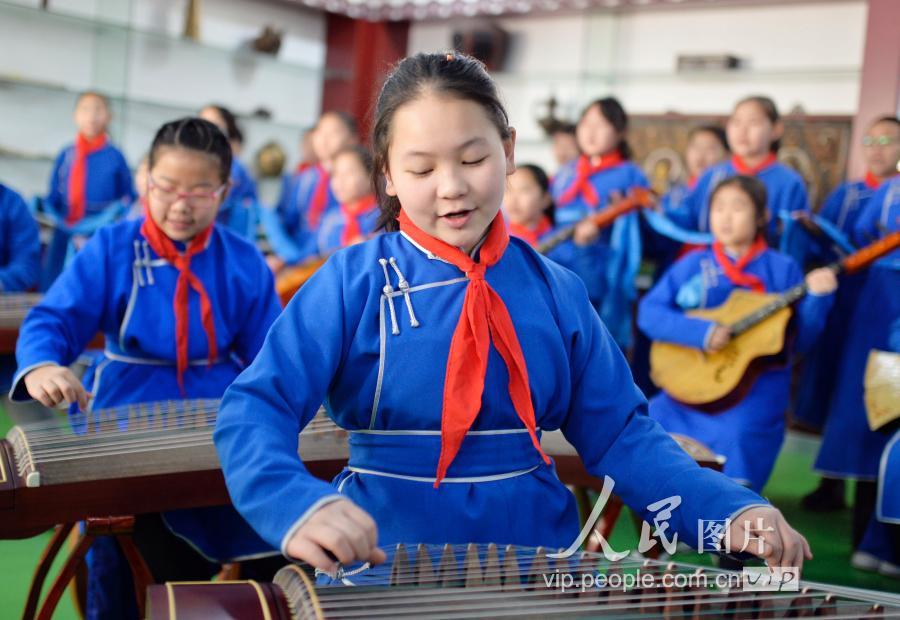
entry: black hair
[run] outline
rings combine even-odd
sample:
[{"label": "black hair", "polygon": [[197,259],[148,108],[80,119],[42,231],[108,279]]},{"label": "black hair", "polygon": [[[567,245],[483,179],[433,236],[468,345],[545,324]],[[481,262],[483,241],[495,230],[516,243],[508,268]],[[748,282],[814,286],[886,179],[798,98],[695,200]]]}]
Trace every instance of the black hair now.
[{"label": "black hair", "polygon": [[317,124],[323,119],[329,116],[331,116],[339,120],[345,126],[349,133],[355,136],[358,136],[358,124],[352,115],[344,111],[336,110],[330,110],[325,112],[321,115]]},{"label": "black hair", "polygon": [[219,172],[220,178],[223,183],[227,182],[230,176],[232,161],[232,152],[230,144],[224,133],[214,124],[206,120],[196,117],[187,117],[165,123],[156,133],[149,152],[149,168],[153,168],[157,159],[159,148],[169,146],[202,152],[217,159],[219,163]]},{"label": "black hair", "polygon": [[700,125],[691,129],[688,135],[689,142],[695,136],[701,133],[707,133],[716,138],[726,152],[730,152],[730,149],[724,128],[719,125],[709,124],[705,125]]},{"label": "black hair", "polygon": [[225,131],[226,136],[229,140],[239,144],[243,143],[244,138],[243,134],[238,125],[235,115],[226,107],[216,104],[211,104],[204,107],[216,110],[223,120],[226,126]]},{"label": "black hair", "polygon": [[333,160],[344,154],[353,154],[358,160],[363,167],[367,175],[371,177],[374,169],[373,157],[369,149],[361,145],[353,145],[342,148],[334,155]]},{"label": "black hair", "polygon": [[[735,109],[740,106],[746,103],[754,103],[760,107],[773,126],[782,119],[773,100],[769,97],[761,95],[754,95],[743,98],[735,104]],[[777,153],[781,146],[781,140],[778,139],[771,142],[770,147],[770,152]]]},{"label": "black hair", "polygon": [[753,204],[757,226],[757,234],[764,231],[767,224],[768,216],[768,209],[767,204],[768,196],[766,188],[762,181],[753,176],[745,175],[736,175],[724,179],[717,184],[710,195],[709,203],[711,205],[717,193],[721,190],[727,187],[736,187],[747,195]]},{"label": "black hair", "polygon": [[[544,169],[534,163],[516,164],[516,169],[527,171],[533,178],[542,191],[549,195],[550,193],[550,180]],[[551,223],[555,224],[555,205],[551,197],[548,207],[544,210],[544,214],[550,219]]]},{"label": "black hair", "polygon": [[885,122],[894,124],[900,126],[900,118],[893,116],[887,115],[879,118],[870,123],[869,128],[877,124]]},{"label": "black hair", "polygon": [[576,134],[576,126],[574,123],[562,122],[558,122],[554,127],[551,132],[551,136],[558,134],[565,134],[575,136]]},{"label": "black hair", "polygon": [[501,101],[495,84],[481,61],[461,53],[420,53],[401,60],[387,77],[381,90],[375,108],[375,121],[372,136],[374,159],[373,183],[381,211],[378,224],[387,231],[398,230],[397,219],[400,209],[399,199],[385,193],[384,173],[387,168],[393,116],[400,107],[419,98],[425,93],[430,91],[455,98],[474,102],[482,106],[503,140],[508,139],[511,135],[507,113]]},{"label": "black hair", "polygon": [[615,97],[605,97],[592,102],[584,108],[581,117],[582,119],[592,108],[596,107],[600,113],[613,127],[618,132],[622,135],[617,145],[617,149],[622,158],[628,160],[632,158],[633,154],[632,150],[625,137],[625,134],[628,128],[628,117],[626,112],[620,102]]},{"label": "black hair", "polygon": [[110,111],[110,102],[107,96],[97,91],[89,90],[82,92],[77,96],[75,106],[77,106],[84,99],[90,97],[94,97],[100,99],[106,108]]}]

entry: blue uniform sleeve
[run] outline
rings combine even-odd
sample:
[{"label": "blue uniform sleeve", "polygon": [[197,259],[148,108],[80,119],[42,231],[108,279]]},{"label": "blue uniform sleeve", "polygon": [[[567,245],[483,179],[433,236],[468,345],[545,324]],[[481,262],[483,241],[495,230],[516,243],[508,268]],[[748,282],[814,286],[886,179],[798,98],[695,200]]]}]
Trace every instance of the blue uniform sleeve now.
[{"label": "blue uniform sleeve", "polygon": [[891,183],[883,183],[882,185],[860,211],[854,229],[851,234],[852,240],[860,247],[870,244],[879,239],[884,235],[879,224],[879,220],[881,216]]},{"label": "blue uniform sleeve", "polygon": [[242,361],[249,363],[256,357],[262,346],[268,331],[281,312],[281,306],[274,287],[274,278],[272,273],[262,256],[257,253],[258,260],[253,273],[252,285],[253,289],[248,291],[245,297],[249,302],[244,322],[244,327],[238,335],[235,344],[235,351]]},{"label": "blue uniform sleeve", "polygon": [[57,156],[54,162],[50,175],[46,200],[47,204],[51,207],[54,212],[61,216],[65,215],[67,211],[66,202],[67,188],[61,186],[61,172],[65,162],[67,149],[63,149]]},{"label": "blue uniform sleeve", "polygon": [[0,196],[4,196],[0,218],[2,218],[2,233],[5,238],[0,241],[9,245],[5,252],[10,261],[0,267],[0,292],[15,292],[24,291],[36,285],[39,277],[40,265],[40,245],[37,225],[21,196],[11,190],[0,187]]},{"label": "blue uniform sleeve", "polygon": [[13,400],[30,400],[22,379],[31,370],[39,366],[50,364],[66,366],[74,362],[100,328],[107,305],[106,296],[109,288],[108,241],[106,232],[101,229],[75,256],[71,263],[56,280],[38,305],[30,311],[21,327],[16,349],[17,369],[10,395]]},{"label": "blue uniform sleeve", "polygon": [[822,207],[819,212],[820,216],[838,226],[841,212],[847,191],[847,185],[846,183],[839,186],[828,195],[824,202]]},{"label": "blue uniform sleeve", "polygon": [[609,476],[615,482],[614,493],[646,520],[651,520],[654,514],[647,506],[672,497],[681,497],[680,506],[673,510],[671,524],[681,539],[690,544],[698,541],[698,525],[701,520],[724,521],[747,507],[766,503],[761,497],[719,473],[707,468],[702,468],[647,414],[646,401],[634,382],[624,357],[594,312],[582,288],[579,294],[563,301],[562,306],[570,308],[565,320],[574,322],[574,327],[565,331],[570,343],[570,362],[573,382],[571,408],[561,429],[568,440],[577,450],[588,472],[597,477]]},{"label": "blue uniform sleeve", "polygon": [[665,213],[675,224],[682,228],[696,231],[702,229],[699,220],[703,204],[707,197],[710,180],[710,174],[708,170],[700,178],[694,187],[683,195],[677,205],[672,204]]},{"label": "blue uniform sleeve", "polygon": [[670,268],[657,283],[642,299],[638,306],[637,321],[638,327],[649,339],[673,343],[700,349],[704,348],[707,336],[716,323],[706,319],[688,316],[676,302],[679,289],[688,279],[697,274],[696,256],[687,255]]},{"label": "blue uniform sleeve", "polygon": [[[835,294],[817,295],[809,293],[800,300],[795,308],[796,339],[794,346],[794,350],[799,353],[804,353],[810,350],[824,329],[829,312],[834,302]],[[802,282],[804,278],[802,271],[793,259],[789,259],[789,266],[787,271],[785,285],[782,290],[786,290]]]},{"label": "blue uniform sleeve", "polygon": [[342,360],[348,339],[345,322],[341,254],[331,258],[304,286],[273,325],[257,357],[226,391],[220,408],[214,438],[230,495],[237,509],[262,538],[283,552],[290,537],[323,504],[340,498],[331,485],[315,478],[305,467],[298,455],[298,434],[315,415]]},{"label": "blue uniform sleeve", "polygon": [[809,211],[809,197],[805,185],[801,179],[797,178],[791,186],[784,209],[789,212],[804,211]]}]

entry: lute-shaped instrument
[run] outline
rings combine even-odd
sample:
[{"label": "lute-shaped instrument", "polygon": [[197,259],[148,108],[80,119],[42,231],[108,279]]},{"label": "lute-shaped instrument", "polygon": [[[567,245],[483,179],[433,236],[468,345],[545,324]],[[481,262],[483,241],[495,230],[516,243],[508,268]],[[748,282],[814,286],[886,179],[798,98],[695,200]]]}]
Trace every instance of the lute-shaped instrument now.
[{"label": "lute-shaped instrument", "polygon": [[[732,406],[744,398],[759,375],[774,366],[785,362],[784,354],[787,327],[792,314],[791,305],[806,295],[808,291],[805,281],[780,294],[762,294],[736,289],[723,304],[715,308],[690,311],[687,315],[712,321],[730,329],[733,338],[721,351],[710,352],[666,342],[654,342],[650,351],[651,380],[677,401],[708,413],[718,413]],[[829,266],[837,273],[852,273],[863,269],[882,256],[900,247],[900,230]]]},{"label": "lute-shaped instrument", "polygon": [[635,187],[630,190],[627,196],[614,202],[607,207],[573,224],[561,228],[550,235],[537,246],[537,251],[542,254],[546,254],[562,243],[572,238],[577,227],[582,221],[592,221],[599,228],[604,228],[611,225],[617,218],[639,209],[653,206],[655,202],[652,192],[645,188]]}]

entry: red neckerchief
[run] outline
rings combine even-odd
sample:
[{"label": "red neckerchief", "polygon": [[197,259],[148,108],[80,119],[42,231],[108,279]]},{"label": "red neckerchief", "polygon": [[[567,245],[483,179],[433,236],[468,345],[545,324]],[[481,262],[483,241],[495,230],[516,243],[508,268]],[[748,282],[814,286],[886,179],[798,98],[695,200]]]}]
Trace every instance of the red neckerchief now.
[{"label": "red neckerchief", "polygon": [[766,241],[762,235],[758,235],[746,254],[735,263],[727,256],[722,245],[719,241],[715,241],[712,246],[715,259],[722,269],[727,278],[735,285],[749,288],[755,292],[761,293],[765,292],[765,286],[763,282],[758,276],[745,272],[744,268],[758,256],[767,250]]},{"label": "red neckerchief", "polygon": [[771,151],[768,156],[761,162],[757,165],[753,167],[748,166],[741,157],[736,154],[732,156],[731,162],[738,174],[750,176],[755,176],[760,172],[777,162],[777,154]]},{"label": "red neckerchief", "polygon": [[92,139],[86,138],[83,134],[79,133],[76,138],[74,146],[74,159],[70,170],[67,190],[68,212],[66,218],[66,224],[70,226],[80,221],[84,217],[86,206],[87,156],[103,148],[107,143],[106,135],[102,134]]},{"label": "red neckerchief", "polygon": [[303,161],[305,162],[300,162],[297,166],[295,171],[295,175],[299,175],[314,166],[312,163]]},{"label": "red neckerchief", "polygon": [[512,235],[527,241],[533,247],[537,247],[540,237],[550,231],[552,227],[550,220],[547,216],[543,216],[537,224],[532,228],[522,225],[509,222],[509,231]]},{"label": "red neckerchief", "polygon": [[569,203],[576,199],[579,194],[583,195],[586,202],[592,207],[596,207],[599,203],[600,199],[590,182],[590,178],[595,174],[604,170],[620,165],[624,160],[619,152],[616,151],[602,157],[600,163],[595,166],[591,165],[589,157],[585,155],[580,156],[576,165],[576,175],[572,184],[565,190],[557,203],[559,207],[564,207]]},{"label": "red neckerchief", "polygon": [[864,180],[865,185],[870,189],[875,190],[880,186],[881,180],[870,171],[867,171]]},{"label": "red neckerchief", "polygon": [[156,254],[170,263],[179,271],[173,302],[176,329],[177,377],[179,386],[184,394],[183,376],[188,364],[188,287],[193,288],[199,295],[203,328],[206,333],[208,346],[208,359],[210,366],[218,356],[213,310],[209,297],[201,281],[189,268],[193,256],[204,250],[213,230],[213,224],[196,235],[189,243],[184,253],[179,252],[171,239],[165,234],[145,208],[145,219],[141,226],[140,231]]},{"label": "red neckerchief", "polygon": [[686,183],[688,188],[690,189],[694,189],[696,185],[698,180],[698,176],[696,175],[692,175],[687,179]]},{"label": "red neckerchief", "polygon": [[344,227],[341,238],[341,244],[345,247],[351,244],[356,239],[362,235],[362,231],[360,223],[360,218],[369,213],[377,207],[376,197],[371,194],[361,199],[350,203],[340,205],[344,221]]},{"label": "red neckerchief", "polygon": [[536,424],[525,360],[513,323],[504,302],[485,279],[486,270],[499,261],[509,243],[509,237],[501,213],[497,214],[480,249],[480,262],[476,262],[461,250],[431,236],[417,227],[401,208],[399,217],[400,229],[421,247],[458,268],[466,274],[468,282],[462,309],[451,341],[446,369],[441,418],[441,449],[434,487],[439,486],[481,408],[488,358],[491,342],[504,360],[509,374],[509,394],[517,414],[527,428],[534,446],[548,465],[551,461],[542,450],[536,431]]},{"label": "red neckerchief", "polygon": [[319,177],[310,202],[307,214],[307,221],[309,230],[316,230],[327,205],[328,198],[329,178],[329,174],[322,166],[317,164],[315,167],[319,173]]}]

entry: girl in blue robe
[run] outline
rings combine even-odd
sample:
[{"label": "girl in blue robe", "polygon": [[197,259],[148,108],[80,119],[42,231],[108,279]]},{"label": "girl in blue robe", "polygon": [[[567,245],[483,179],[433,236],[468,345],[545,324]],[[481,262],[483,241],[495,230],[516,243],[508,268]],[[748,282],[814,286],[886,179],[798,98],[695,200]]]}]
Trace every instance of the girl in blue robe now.
[{"label": "girl in blue robe", "polygon": [[[51,174],[46,202],[52,212],[68,224],[73,225],[85,217],[98,214],[116,202],[132,203],[136,196],[130,170],[123,154],[105,138],[111,116],[108,101],[101,95],[88,91],[78,98],[74,116],[79,135],[76,143],[65,147],[56,157]],[[73,171],[79,178],[72,180]]]},{"label": "girl in blue robe", "polygon": [[371,153],[363,146],[353,146],[340,151],[333,159],[332,173],[330,181],[331,190],[339,203],[339,208],[326,212],[318,233],[318,255],[327,256],[339,249],[364,240],[376,233],[379,212],[371,181],[373,161]]},{"label": "girl in blue robe", "polygon": [[[273,326],[259,355],[225,393],[214,437],[231,497],[238,509],[268,543],[325,571],[359,561],[384,561],[378,544],[487,542],[565,547],[575,542],[579,527],[574,498],[559,481],[552,461],[538,448],[540,432],[561,428],[593,476],[611,476],[618,496],[646,517],[653,502],[677,495],[683,501],[672,513],[672,529],[695,541],[698,520],[759,513],[764,522],[781,518],[753,492],[694,462],[646,414],[646,401],[634,386],[625,359],[599,319],[577,276],[539,255],[523,241],[509,237],[499,212],[506,177],[513,172],[514,135],[493,83],[478,61],[458,54],[420,54],[402,61],[387,79],[378,100],[373,136],[380,203],[389,232],[335,253],[300,290]],[[349,433],[349,466],[330,484],[311,477],[297,453],[297,433],[310,422],[323,400],[329,416]],[[803,538],[785,526],[783,543],[794,550],[775,561],[804,562]]]},{"label": "girl in blue robe", "polygon": [[[883,182],[895,174],[900,160],[900,123],[895,116],[880,118],[870,126],[863,140],[867,171],[863,179],[842,183],[826,199],[817,216],[834,226],[846,242],[840,243],[829,237],[823,242],[810,239],[804,234],[810,259],[818,262],[835,260],[839,255],[832,249],[834,245],[847,246],[846,250],[854,249],[852,242],[857,222],[867,203]],[[866,271],[844,279],[822,338],[806,359],[794,410],[794,419],[818,429],[824,426],[833,390],[827,387],[838,385],[837,372],[852,316],[866,276]],[[843,494],[841,494],[838,505],[843,505]]]},{"label": "girl in blue robe", "polygon": [[[38,282],[40,266],[40,245],[37,225],[21,196],[9,187],[0,183],[0,295],[25,291],[33,288]],[[15,368],[15,359],[12,354],[0,355],[0,389],[8,390]]]},{"label": "girl in blue robe", "polygon": [[7,186],[0,184],[0,294],[27,291],[37,284],[39,273],[40,245],[37,225],[22,197],[16,192]]},{"label": "girl in blue robe", "polygon": [[[630,161],[631,151],[625,137],[628,121],[626,112],[616,99],[609,97],[592,102],[586,107],[577,126],[577,136],[582,155],[576,160],[562,166],[554,177],[551,192],[556,208],[556,223],[560,226],[574,224],[603,209],[617,196],[624,196],[635,187],[647,188],[649,184],[639,166]],[[588,222],[580,223],[574,238],[577,248],[573,262],[564,264],[582,277],[592,302],[619,345],[626,351],[632,344],[632,305],[636,296],[634,281],[640,264],[641,254],[640,226],[637,212],[619,217],[611,226],[603,230]]]},{"label": "girl in blue robe", "polygon": [[212,122],[226,135],[232,148],[233,155],[229,180],[230,186],[217,215],[217,221],[241,236],[255,243],[259,207],[256,183],[247,168],[237,157],[243,145],[243,133],[238,125],[235,115],[226,107],[219,105],[208,105],[200,111],[199,117]]},{"label": "girl in blue robe", "polygon": [[99,93],[87,92],[78,97],[74,117],[78,132],[74,144],[66,146],[55,159],[49,181],[49,188],[45,200],[36,202],[36,207],[53,225],[53,232],[43,256],[40,290],[46,290],[86,239],[102,226],[122,218],[135,201],[136,195],[130,170],[124,155],[109,142],[106,132],[111,118],[108,101]]},{"label": "girl in blue robe", "polygon": [[[851,558],[851,563],[854,567],[865,570],[876,571],[883,575],[900,579],[900,420],[895,419],[877,431],[889,438],[880,458],[879,463],[875,509],[869,521],[867,529],[858,549]],[[900,355],[900,317],[890,325],[887,351]]]},{"label": "girl in blue robe", "polygon": [[343,112],[329,111],[322,115],[312,132],[312,145],[318,163],[298,174],[285,179],[279,200],[274,210],[265,210],[261,213],[262,223],[273,251],[283,265],[295,265],[318,255],[318,231],[326,214],[338,208],[339,204],[330,187],[330,174],[333,158],[340,151],[358,142],[357,126],[353,118]]},{"label": "girl in blue robe", "polygon": [[779,247],[781,235],[782,217],[796,211],[805,211],[809,209],[807,192],[802,178],[793,170],[777,161],[777,154],[783,132],[783,125],[775,104],[768,97],[754,96],[741,100],[735,107],[726,127],[728,142],[733,154],[730,160],[712,167],[700,177],[694,189],[686,196],[677,210],[670,212],[670,216],[681,226],[705,232],[710,230],[709,211],[711,194],[722,180],[737,175],[755,176],[765,185],[768,198],[767,206],[770,217],[765,233],[770,246],[774,248]]},{"label": "girl in blue robe", "polygon": [[[755,178],[738,176],[721,182],[712,195],[711,224],[716,241],[709,249],[697,250],[678,261],[640,302],[637,325],[652,339],[705,350],[719,350],[725,347],[730,337],[726,328],[709,320],[687,316],[685,311],[720,306],[737,288],[748,288],[761,293],[782,293],[804,281],[802,271],[789,257],[767,248],[762,233],[766,219],[766,194],[764,185]],[[668,431],[693,437],[726,457],[724,474],[760,492],[770,475],[784,436],[784,415],[790,387],[790,367],[770,369],[759,376],[744,399],[724,411],[712,415],[678,402],[664,391],[650,400],[650,415]],[[795,310],[796,350],[803,351],[809,348],[821,331],[833,300],[834,273],[823,269],[811,273],[806,280],[811,292],[798,303]]]},{"label": "girl in blue robe", "polygon": [[[873,349],[888,350],[890,327],[900,316],[900,251],[896,250],[871,265],[850,322],[838,373],[840,380],[834,391],[820,449],[814,468],[827,477],[857,480],[853,526],[853,548],[859,547],[874,506],[876,489],[874,484],[878,471],[879,461],[889,437],[869,429],[865,413],[863,380],[869,352]],[[853,240],[860,246],[867,245],[889,233],[900,230],[900,178],[894,177],[874,194],[859,216]]]},{"label": "girl in blue robe", "polygon": [[[675,213],[674,218],[679,221],[684,218],[679,218],[678,213],[688,195],[694,190],[701,175],[710,168],[723,162],[729,156],[729,149],[724,129],[717,125],[700,125],[692,129],[688,136],[688,143],[684,153],[684,159],[687,175],[686,179],[673,185],[660,201],[660,209],[665,216]],[[644,231],[645,246],[649,249],[645,253],[656,260],[656,275],[661,275],[678,257],[691,249],[668,236],[663,232],[654,229],[651,222],[645,222]]]},{"label": "girl in blue robe", "polygon": [[[553,236],[559,230],[555,225],[555,209],[550,192],[551,181],[543,169],[533,164],[518,164],[515,171],[509,178],[504,196],[502,210],[507,221],[510,235],[522,239],[535,249],[544,241]],[[560,243],[545,255],[561,265],[573,265],[581,255],[575,243],[570,239]],[[593,267],[598,278],[601,276],[595,265],[584,264],[580,269],[581,273],[589,272]]]},{"label": "girl in blue robe", "polygon": [[[48,407],[65,400],[88,412],[140,402],[221,397],[226,387],[255,356],[280,308],[269,269],[254,246],[214,222],[230,170],[231,152],[225,136],[208,121],[187,118],[164,125],[157,134],[150,152],[147,217],[110,226],[98,231],[23,322],[17,346],[18,369],[10,395],[13,400],[36,399]],[[259,540],[230,507],[170,512],[161,519],[170,531],[162,541],[141,539],[144,526],[160,519],[152,515],[138,517],[134,538],[141,550],[155,552],[160,544],[183,545],[175,536],[188,540],[197,551],[182,551],[183,564],[150,565],[156,579],[207,579],[215,572],[217,563],[273,550]],[[113,539],[99,538],[90,552],[89,618],[123,618],[135,615],[129,571]],[[67,368],[99,330],[106,336],[103,358],[84,378],[87,391]],[[206,528],[224,521],[235,525],[227,538],[204,536]],[[185,285],[187,296],[179,302],[175,290]],[[186,326],[186,338],[175,337]]]}]

